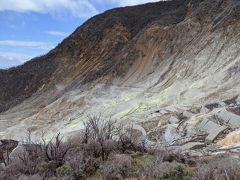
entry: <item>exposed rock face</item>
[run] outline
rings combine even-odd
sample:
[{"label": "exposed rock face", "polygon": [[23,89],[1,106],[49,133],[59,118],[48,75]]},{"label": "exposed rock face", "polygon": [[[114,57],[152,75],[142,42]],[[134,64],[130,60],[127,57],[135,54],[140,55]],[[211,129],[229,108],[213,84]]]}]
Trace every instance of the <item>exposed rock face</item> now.
[{"label": "exposed rock face", "polygon": [[[181,0],[179,1],[163,3],[157,3],[133,7],[115,9],[99,15],[91,19],[85,23],[53,50],[46,55],[36,58],[22,66],[6,70],[0,71],[0,93],[0,111],[3,111],[12,106],[20,102],[24,99],[31,96],[35,92],[47,84],[69,82],[73,84],[81,85],[103,77],[116,69],[114,67],[121,62],[121,58],[116,55],[128,45],[133,38],[148,25],[155,21],[161,21],[158,23],[165,25],[175,24],[182,21],[185,17],[187,8],[187,1]],[[136,57],[138,52],[133,52]],[[122,73],[122,69],[117,71]],[[128,61],[128,57],[124,59]],[[74,78],[77,80],[73,82]]]},{"label": "exposed rock face", "polygon": [[[105,116],[115,119],[126,124],[130,121],[137,123],[149,121],[163,121],[158,123],[164,129],[170,118],[161,120],[162,112],[167,117],[175,116],[180,121],[175,123],[187,125],[188,131],[196,132],[189,127],[195,127],[198,123],[188,124],[188,119],[193,119],[197,113],[212,115],[210,111],[225,106],[238,107],[237,103],[238,99],[232,97],[238,97],[240,85],[240,30],[240,0],[175,0],[173,1],[161,2],[132,7],[120,8],[108,11],[93,18],[85,23],[54,49],[44,56],[35,59],[22,66],[8,70],[0,71],[0,119],[0,136],[22,140],[26,134],[26,130],[31,130],[37,137],[45,130],[49,138],[59,131],[63,134],[69,134],[83,128],[84,115],[101,113]],[[198,107],[198,112],[192,107]],[[16,135],[16,131],[21,133]]]},{"label": "exposed rock face", "polygon": [[6,163],[7,159],[9,158],[9,154],[18,146],[18,142],[13,140],[0,140],[0,164],[2,163]]}]

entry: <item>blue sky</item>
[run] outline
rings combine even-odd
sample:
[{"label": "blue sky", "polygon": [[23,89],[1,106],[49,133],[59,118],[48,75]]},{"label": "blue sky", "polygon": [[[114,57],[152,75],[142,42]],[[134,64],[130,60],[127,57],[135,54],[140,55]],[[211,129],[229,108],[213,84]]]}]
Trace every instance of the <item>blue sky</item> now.
[{"label": "blue sky", "polygon": [[111,8],[159,1],[157,0],[0,0],[0,68],[4,69],[14,66],[19,65],[36,56],[43,55],[53,48],[71,33],[86,20],[95,15]]}]

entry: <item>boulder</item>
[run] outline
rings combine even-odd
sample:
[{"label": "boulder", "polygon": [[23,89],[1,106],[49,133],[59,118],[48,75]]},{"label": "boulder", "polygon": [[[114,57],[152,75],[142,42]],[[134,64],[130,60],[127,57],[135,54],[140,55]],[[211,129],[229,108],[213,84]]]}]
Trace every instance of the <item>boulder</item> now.
[{"label": "boulder", "polygon": [[177,130],[177,126],[175,125],[168,125],[165,132],[164,137],[164,138],[166,142],[170,143],[177,139],[181,137],[178,133]]},{"label": "boulder", "polygon": [[169,112],[163,109],[162,109],[158,112],[161,114],[165,114],[169,113]]},{"label": "boulder", "polygon": [[9,160],[9,154],[17,147],[18,143],[17,141],[12,140],[8,140],[4,139],[6,140],[0,140],[0,163],[4,163],[3,164],[8,162]]},{"label": "boulder", "polygon": [[210,133],[214,131],[216,129],[220,128],[221,126],[212,121],[207,118],[204,118],[201,123],[198,124],[197,127],[199,130],[209,134]]},{"label": "boulder", "polygon": [[216,116],[224,121],[226,122],[224,123],[228,123],[231,128],[235,129],[240,127],[240,116],[231,112],[230,113],[227,109],[226,111],[226,108],[222,108],[224,109],[221,109],[215,113]]},{"label": "boulder", "polygon": [[20,144],[10,153],[9,157],[10,159],[15,161],[18,160],[19,156],[20,155],[24,153],[25,151],[25,147],[21,144]]},{"label": "boulder", "polygon": [[183,150],[193,150],[200,149],[204,147],[205,147],[207,146],[203,143],[199,142],[190,142],[188,143],[187,143],[180,148]]},{"label": "boulder", "polygon": [[145,130],[142,126],[135,124],[134,124],[132,128],[135,130],[137,130],[141,132],[142,136],[146,136],[147,134]]},{"label": "boulder", "polygon": [[240,105],[240,96],[238,96],[236,100],[236,105]]},{"label": "boulder", "polygon": [[202,106],[200,110],[200,113],[209,113],[211,111],[209,109],[204,106]]},{"label": "boulder", "polygon": [[[0,171],[7,169],[6,168],[5,164],[0,162]],[[0,179],[1,179],[1,178],[0,177]]]},{"label": "boulder", "polygon": [[239,146],[240,144],[240,129],[237,130],[230,133],[223,139],[216,143],[219,145],[222,146],[227,146],[225,147],[232,146]]},{"label": "boulder", "polygon": [[221,133],[227,129],[227,127],[226,126],[222,126],[220,127],[215,129],[206,137],[205,142],[205,143],[209,144],[213,142]]},{"label": "boulder", "polygon": [[227,105],[223,102],[219,102],[218,105],[219,103],[219,107],[225,107]]},{"label": "boulder", "polygon": [[188,111],[184,111],[183,114],[184,117],[190,118],[195,115],[193,113]]},{"label": "boulder", "polygon": [[17,147],[18,143],[17,141],[11,140],[0,140],[0,150],[2,150],[4,152],[8,151],[9,152],[10,152]]},{"label": "boulder", "polygon": [[179,110],[172,106],[167,106],[169,107],[165,107],[164,110],[170,112],[178,112]]},{"label": "boulder", "polygon": [[180,123],[178,122],[181,121],[177,118],[173,116],[171,116],[169,120],[169,123],[174,124]]}]

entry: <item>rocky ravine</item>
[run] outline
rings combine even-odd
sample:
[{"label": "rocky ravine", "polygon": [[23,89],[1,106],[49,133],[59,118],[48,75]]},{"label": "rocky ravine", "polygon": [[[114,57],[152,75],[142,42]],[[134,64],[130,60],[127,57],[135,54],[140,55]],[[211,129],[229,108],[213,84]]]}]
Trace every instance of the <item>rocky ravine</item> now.
[{"label": "rocky ravine", "polygon": [[134,128],[140,131],[150,145],[165,145],[187,149],[204,148],[208,152],[218,151],[223,146],[237,146],[240,142],[240,138],[237,130],[240,126],[240,77],[240,0],[178,0],[174,1],[153,3],[139,6],[114,9],[92,18],[80,27],[57,47],[44,56],[36,58],[22,66],[8,70],[0,71],[0,103],[1,107],[0,122],[0,136],[4,139],[24,140],[28,129],[37,140],[44,131],[48,139],[60,131],[65,137],[70,136],[83,128],[83,122],[89,114],[101,114],[105,118],[112,118],[123,124],[134,123]]}]

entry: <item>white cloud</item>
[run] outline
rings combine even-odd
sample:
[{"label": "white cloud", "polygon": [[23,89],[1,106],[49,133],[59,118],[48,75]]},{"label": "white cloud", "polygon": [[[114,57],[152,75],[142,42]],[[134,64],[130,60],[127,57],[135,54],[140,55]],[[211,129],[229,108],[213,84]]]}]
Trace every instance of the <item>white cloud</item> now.
[{"label": "white cloud", "polygon": [[54,31],[48,31],[44,32],[44,33],[55,36],[65,37],[69,35],[69,33],[62,32]]},{"label": "white cloud", "polygon": [[[46,13],[54,15],[70,13],[71,15],[82,18],[89,18],[89,17],[97,14],[98,12],[96,6],[100,5],[103,6],[108,3],[113,3],[117,5],[118,6],[127,6],[147,3],[150,2],[154,2],[161,1],[161,0],[0,0],[0,11],[7,11],[5,10],[20,12],[27,12]],[[162,1],[166,1],[167,0],[163,0]]]},{"label": "white cloud", "polygon": [[74,16],[82,18],[86,18],[90,16],[92,16],[98,13],[97,9],[95,8],[93,4],[88,1],[90,0],[1,0],[0,3],[0,11],[4,11],[8,10],[10,11],[25,12],[32,12],[49,14],[56,15],[64,13],[68,13]]},{"label": "white cloud", "polygon": [[114,3],[116,3],[120,6],[128,6],[142,4],[152,2],[157,2],[161,0],[108,0]]},{"label": "white cloud", "polygon": [[15,66],[17,66],[22,64],[28,60],[30,60],[32,57],[22,54],[18,53],[10,53],[0,52],[0,69],[4,69],[9,68]]},{"label": "white cloud", "polygon": [[36,41],[24,41],[8,40],[0,40],[0,46],[11,46],[26,47],[30,47],[38,49],[47,50],[51,50],[49,49],[53,48],[55,47],[46,42]]}]

